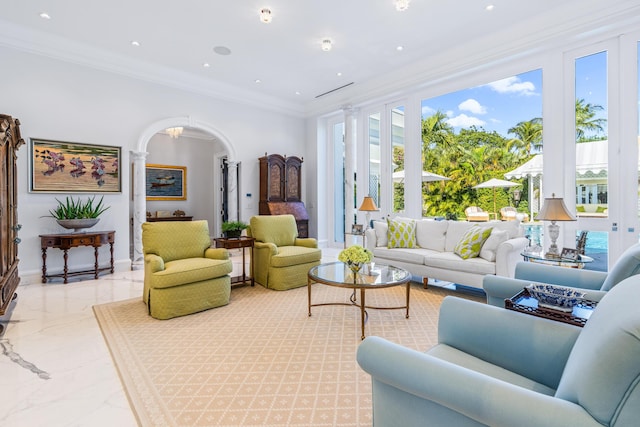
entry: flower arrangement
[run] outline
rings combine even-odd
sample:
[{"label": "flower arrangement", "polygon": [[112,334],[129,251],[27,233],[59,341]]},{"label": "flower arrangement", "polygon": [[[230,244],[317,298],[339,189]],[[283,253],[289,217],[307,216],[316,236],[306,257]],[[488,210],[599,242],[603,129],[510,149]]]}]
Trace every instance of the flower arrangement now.
[{"label": "flower arrangement", "polygon": [[338,260],[346,264],[355,272],[359,271],[363,264],[373,261],[373,255],[371,251],[359,245],[353,245],[341,251],[338,256]]}]

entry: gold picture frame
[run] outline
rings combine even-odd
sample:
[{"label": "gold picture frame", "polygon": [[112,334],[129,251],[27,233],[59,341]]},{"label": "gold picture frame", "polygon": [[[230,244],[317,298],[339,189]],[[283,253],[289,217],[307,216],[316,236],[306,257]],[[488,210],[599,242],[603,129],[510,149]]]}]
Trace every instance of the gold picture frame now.
[{"label": "gold picture frame", "polygon": [[147,164],[145,168],[146,186],[146,201],[175,200],[187,200],[187,170],[186,166],[177,166],[153,164]]},{"label": "gold picture frame", "polygon": [[121,147],[109,146],[31,138],[29,158],[30,167],[29,192],[56,193],[121,193],[121,175],[120,171],[121,157]]}]

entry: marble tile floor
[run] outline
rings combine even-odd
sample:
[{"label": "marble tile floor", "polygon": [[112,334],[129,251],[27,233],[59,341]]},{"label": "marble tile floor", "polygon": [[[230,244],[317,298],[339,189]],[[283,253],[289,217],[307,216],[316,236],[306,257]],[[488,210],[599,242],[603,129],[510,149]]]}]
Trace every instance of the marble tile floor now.
[{"label": "marble tile floor", "polygon": [[[66,285],[61,282],[20,285],[17,292],[18,298],[13,302],[9,322],[5,317],[0,320],[5,329],[0,338],[0,427],[42,427],[109,426],[127,427],[138,425],[92,310],[92,305],[141,297],[143,285],[144,270],[134,270],[101,276],[98,280],[71,281]],[[239,250],[233,250],[234,276],[241,273],[242,258]],[[323,263],[337,260],[338,249],[323,249]]]}]

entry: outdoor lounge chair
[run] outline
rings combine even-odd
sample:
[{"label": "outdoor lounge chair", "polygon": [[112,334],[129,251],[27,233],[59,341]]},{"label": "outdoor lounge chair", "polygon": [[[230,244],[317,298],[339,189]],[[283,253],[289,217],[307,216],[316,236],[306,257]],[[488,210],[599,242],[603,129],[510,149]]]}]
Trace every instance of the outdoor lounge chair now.
[{"label": "outdoor lounge chair", "polygon": [[484,211],[480,208],[476,206],[470,206],[465,209],[465,214],[468,222],[484,222],[489,221],[489,213]]}]

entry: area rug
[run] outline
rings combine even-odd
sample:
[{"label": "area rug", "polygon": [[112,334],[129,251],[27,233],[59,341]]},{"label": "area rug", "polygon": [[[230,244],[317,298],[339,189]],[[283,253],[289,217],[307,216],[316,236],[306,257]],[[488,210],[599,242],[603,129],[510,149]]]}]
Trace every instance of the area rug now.
[{"label": "area rug", "polygon": [[[188,316],[160,321],[149,317],[141,298],[94,306],[94,311],[139,423],[144,426],[371,426],[371,378],[360,369],[356,361],[356,350],[361,341],[359,309],[345,305],[314,307],[308,317],[306,287],[285,291],[271,291],[258,285],[233,288],[229,305]],[[404,310],[369,310],[365,334],[380,336],[408,347],[423,351],[436,343],[438,311],[443,298],[450,294],[478,300],[483,299],[433,287],[426,290],[414,283],[411,290],[410,318],[406,320]],[[392,306],[404,305],[404,287],[396,287],[367,291],[367,305]],[[346,289],[314,284],[311,302],[348,302],[351,292]]]}]

